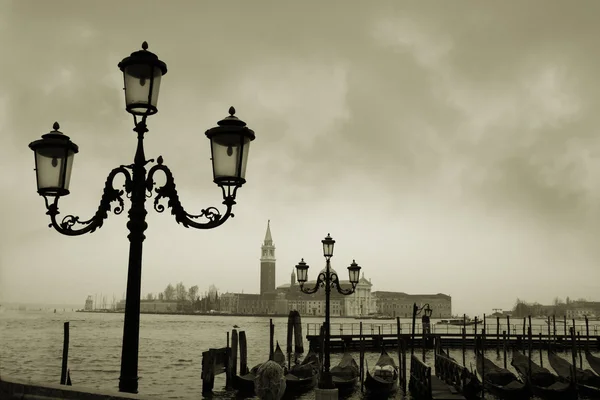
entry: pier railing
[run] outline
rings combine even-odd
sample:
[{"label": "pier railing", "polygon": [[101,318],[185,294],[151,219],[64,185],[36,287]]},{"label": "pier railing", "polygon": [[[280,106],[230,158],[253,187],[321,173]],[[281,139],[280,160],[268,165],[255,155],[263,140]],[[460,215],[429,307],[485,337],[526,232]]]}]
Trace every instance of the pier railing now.
[{"label": "pier railing", "polygon": [[[397,323],[395,322],[384,322],[362,323],[362,331],[364,335],[385,335],[410,334],[412,331],[412,323],[400,323],[400,332],[398,332]],[[331,323],[331,336],[359,336],[360,332],[360,323]],[[487,323],[485,327],[487,334],[495,334],[497,331],[500,336],[504,330],[511,335],[523,335],[524,329],[522,324],[499,324],[499,325]],[[565,328],[562,322],[557,321],[555,333],[553,325],[549,328],[548,324],[532,324],[532,334],[555,335],[560,336],[565,334]],[[462,325],[430,324],[430,334],[461,334],[463,327]],[[319,335],[322,323],[307,323],[307,335]],[[484,326],[481,322],[478,325],[466,325],[466,333],[480,333]],[[590,336],[599,336],[600,325],[593,325],[589,324],[587,328]],[[575,324],[575,331],[580,332],[582,336],[586,334],[586,327],[585,323]],[[423,331],[421,322],[419,320],[415,325],[415,333],[419,335]],[[569,330],[573,325],[567,323],[566,329],[567,335]],[[528,324],[525,328],[525,333],[527,332]]]}]

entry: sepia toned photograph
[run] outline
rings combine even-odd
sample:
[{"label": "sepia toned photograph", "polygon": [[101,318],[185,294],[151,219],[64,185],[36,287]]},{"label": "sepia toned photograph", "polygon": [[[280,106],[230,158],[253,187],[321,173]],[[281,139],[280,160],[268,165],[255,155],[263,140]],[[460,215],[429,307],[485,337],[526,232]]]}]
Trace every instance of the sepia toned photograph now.
[{"label": "sepia toned photograph", "polygon": [[0,0],[0,120],[2,175],[0,250],[0,400],[234,400],[361,400],[368,399],[443,400],[600,400],[600,82],[600,2],[596,0],[425,0],[279,0]]}]

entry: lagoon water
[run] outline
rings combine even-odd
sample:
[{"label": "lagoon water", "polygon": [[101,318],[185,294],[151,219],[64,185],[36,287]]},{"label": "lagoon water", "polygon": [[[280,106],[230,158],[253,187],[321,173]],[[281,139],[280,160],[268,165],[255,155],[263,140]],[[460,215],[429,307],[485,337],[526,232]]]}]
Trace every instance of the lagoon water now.
[{"label": "lagoon water", "polygon": [[[59,383],[62,357],[63,333],[63,323],[70,321],[69,369],[73,385],[108,390],[117,390],[118,385],[123,327],[123,314],[32,311],[7,311],[0,313],[0,373],[41,383]],[[236,325],[246,332],[248,344],[248,364],[250,368],[268,358],[269,328],[269,318],[260,317],[196,316],[172,315],[143,315],[141,317],[139,367],[139,393],[149,398],[164,399],[202,399],[201,388],[201,353],[211,348],[225,347],[226,343],[226,333]],[[274,318],[275,338],[285,352],[287,318]],[[225,382],[224,374],[215,377],[214,399],[243,398],[224,390]],[[322,323],[322,318],[302,317],[303,335],[305,337],[307,323]],[[368,365],[373,366],[378,359],[378,352],[368,352],[365,357]],[[356,324],[358,320],[337,318],[332,321],[332,330],[337,323]],[[503,365],[495,350],[487,350],[486,355],[498,364]],[[467,351],[467,365],[476,365],[472,351]],[[458,360],[462,359],[461,349],[450,350],[451,355]],[[340,360],[341,353],[331,355],[332,367]],[[433,353],[427,352],[426,362],[433,367]],[[314,391],[296,398],[301,399],[314,399]],[[389,326],[393,321],[365,321]],[[359,390],[348,399],[361,399]],[[397,353],[391,349],[387,350],[397,361]],[[403,326],[408,326],[409,320],[402,320]],[[583,368],[589,368],[583,356]],[[569,354],[565,353],[563,357],[569,360]],[[305,351],[309,349],[305,338]],[[545,358],[544,367],[550,365]],[[422,350],[416,350],[416,354],[420,355]],[[539,361],[539,352],[534,359]],[[358,352],[355,356],[358,363]]]}]

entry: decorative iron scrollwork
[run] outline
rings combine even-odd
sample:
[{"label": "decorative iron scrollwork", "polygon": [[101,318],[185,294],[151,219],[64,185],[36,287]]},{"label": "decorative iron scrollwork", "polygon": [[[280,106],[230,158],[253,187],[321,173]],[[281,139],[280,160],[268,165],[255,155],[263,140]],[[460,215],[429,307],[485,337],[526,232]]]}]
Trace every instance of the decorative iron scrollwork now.
[{"label": "decorative iron scrollwork", "polygon": [[[198,229],[210,229],[221,225],[230,217],[234,217],[232,210],[235,204],[234,195],[229,194],[224,196],[223,204],[227,207],[223,215],[216,207],[209,207],[201,210],[200,214],[196,215],[189,214],[185,210],[180,202],[173,176],[169,168],[163,164],[162,156],[157,158],[157,163],[149,170],[146,182],[146,189],[152,193],[152,189],[157,194],[154,200],[154,209],[160,213],[164,212],[166,208],[171,208],[171,214],[175,216],[175,220],[187,228],[192,227]],[[153,178],[156,171],[162,171],[165,176],[166,180],[165,185],[155,188],[156,183]],[[197,222],[193,219],[205,218],[208,222]],[[159,202],[164,199],[168,199],[166,207]]]},{"label": "decorative iron scrollwork", "polygon": [[343,295],[349,295],[355,292],[355,286],[353,283],[351,288],[342,288],[338,277],[336,272],[331,272],[328,279],[325,272],[321,272],[318,276],[314,288],[304,288],[302,284],[299,289],[304,293],[309,294],[313,294],[317,292],[319,288],[324,287],[328,284],[332,287],[335,287],[338,292]]},{"label": "decorative iron scrollwork", "polygon": [[[59,224],[57,220],[57,215],[59,214],[58,205],[59,196],[54,197],[54,201],[49,203],[48,198],[44,196],[47,212],[46,214],[50,216],[51,222],[49,225],[62,234],[70,236],[76,236],[93,232],[97,229],[102,227],[105,219],[108,217],[108,212],[111,211],[117,215],[122,213],[124,209],[124,201],[122,196],[125,192],[130,193],[132,183],[131,176],[124,165],[112,170],[108,176],[105,185],[102,197],[98,209],[93,217],[81,222],[80,217],[72,215],[66,215]],[[120,173],[125,176],[124,191],[113,187],[114,179]],[[73,229],[77,225],[82,225],[83,227],[79,229]],[[112,208],[112,202],[116,202],[119,204]]]}]

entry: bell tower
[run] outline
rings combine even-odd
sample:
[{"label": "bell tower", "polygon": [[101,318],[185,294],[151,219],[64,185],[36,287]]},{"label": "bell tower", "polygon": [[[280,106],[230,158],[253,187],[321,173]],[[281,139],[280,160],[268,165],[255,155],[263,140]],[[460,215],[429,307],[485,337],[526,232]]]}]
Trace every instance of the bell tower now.
[{"label": "bell tower", "polygon": [[269,219],[263,244],[261,247],[261,256],[260,285],[260,294],[262,295],[269,292],[274,292],[276,288],[275,283],[275,267],[276,263],[275,252],[275,247],[273,243],[270,227],[270,221]]}]

